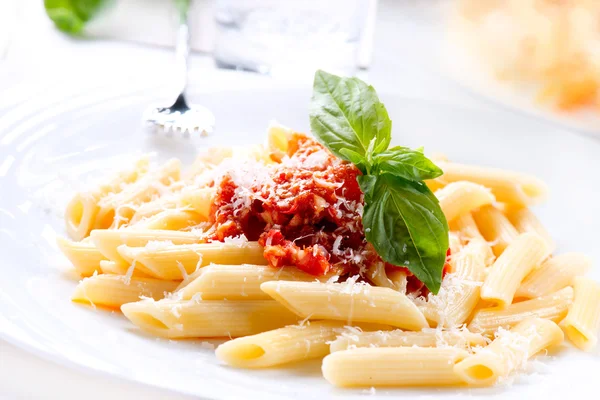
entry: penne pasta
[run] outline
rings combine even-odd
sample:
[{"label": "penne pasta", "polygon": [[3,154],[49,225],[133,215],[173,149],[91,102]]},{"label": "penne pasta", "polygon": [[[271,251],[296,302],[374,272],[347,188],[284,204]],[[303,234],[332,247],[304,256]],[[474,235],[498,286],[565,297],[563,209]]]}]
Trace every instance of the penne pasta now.
[{"label": "penne pasta", "polygon": [[147,219],[142,220],[133,225],[136,229],[161,230],[170,230],[175,231],[197,226],[205,221],[201,215],[193,211],[177,209],[170,210],[165,210]]},{"label": "penne pasta", "polygon": [[136,277],[151,278],[149,274],[143,271],[141,267],[136,265],[132,265],[128,263],[122,262],[118,262],[106,260],[102,260],[100,263],[100,267],[103,274],[124,275],[128,275]]},{"label": "penne pasta", "polygon": [[527,274],[542,263],[548,255],[548,249],[546,243],[541,237],[534,233],[523,233],[514,242],[509,245],[493,264],[486,279],[481,289],[481,298],[492,303],[501,309],[505,309],[511,304],[515,294],[520,284]]},{"label": "penne pasta", "polygon": [[388,277],[386,273],[385,266],[385,262],[375,262],[368,267],[366,275],[370,282],[379,287],[386,287],[391,288],[397,290],[397,289],[393,282]]},{"label": "penne pasta", "polygon": [[113,230],[114,229],[93,230],[90,234],[91,241],[102,254],[109,260],[126,263],[125,259],[119,254],[117,248],[122,245],[126,245],[132,247],[137,247],[146,246],[149,242],[156,241],[162,242],[167,241],[173,244],[191,244],[201,242],[201,237],[193,232],[184,232],[168,230],[144,229],[137,229],[133,228]]},{"label": "penne pasta", "polygon": [[145,157],[137,161],[133,169],[123,171],[117,176],[109,182],[101,185],[93,191],[88,192],[78,193],[69,203],[65,213],[67,233],[72,240],[81,240],[88,236],[89,232],[97,225],[96,218],[100,208],[97,203],[108,194],[120,192],[125,185],[132,183],[148,172],[149,158]]},{"label": "penne pasta", "polygon": [[58,247],[71,263],[77,272],[83,277],[92,276],[95,272],[99,273],[103,271],[100,266],[100,262],[107,259],[89,242],[75,242],[59,237],[58,236],[57,241]]},{"label": "penne pasta", "polygon": [[465,350],[451,348],[396,347],[398,348],[359,348],[334,352],[324,358],[322,367],[323,375],[327,381],[336,386],[343,387],[404,386],[441,386],[454,385],[463,383],[461,376],[454,372],[455,364],[466,358],[468,354]]},{"label": "penne pasta", "polygon": [[466,241],[470,240],[474,238],[483,238],[482,234],[481,234],[473,217],[472,213],[466,213],[454,219],[450,224],[450,228],[452,232],[457,232],[459,236],[462,240]]},{"label": "penne pasta", "polygon": [[500,335],[489,345],[483,348],[473,355],[465,358],[454,366],[455,373],[469,384],[480,386],[491,385],[500,378],[508,376],[512,371],[520,367],[532,356],[544,349],[562,343],[564,336],[558,325],[548,319],[532,318],[521,322],[509,331],[505,331]]},{"label": "penne pasta", "polygon": [[480,232],[487,241],[491,243],[495,255],[498,256],[505,250],[507,246],[515,240],[519,234],[518,232],[500,210],[492,206],[485,206],[472,214]]},{"label": "penne pasta", "polygon": [[[150,201],[141,204],[135,208],[135,212],[128,222],[129,225],[133,225],[139,222],[152,217],[164,211],[177,208],[179,192],[162,196]],[[173,187],[177,184],[182,182],[177,182],[170,186]],[[176,190],[175,188],[171,188],[172,192]],[[180,191],[180,188],[176,189]]]},{"label": "penne pasta", "polygon": [[574,301],[566,317],[562,322],[562,326],[567,336],[572,343],[579,348],[585,351],[590,351],[595,347],[598,341],[598,335],[600,328],[600,284],[590,279],[582,277],[577,277],[574,282]]},{"label": "penne pasta", "polygon": [[398,330],[388,331],[362,332],[346,332],[336,338],[330,345],[330,352],[335,352],[354,348],[367,347],[433,347],[454,346],[463,348],[467,348],[473,346],[483,346],[487,344],[486,340],[482,335],[464,330],[454,330],[444,331],[433,329],[425,329],[422,331],[415,332]]},{"label": "penne pasta", "polygon": [[516,293],[516,297],[532,298],[543,296],[550,293],[555,292],[567,286],[572,285],[575,278],[585,274],[591,266],[591,260],[587,256],[577,253],[567,253],[547,259],[539,268],[534,270],[524,279]]},{"label": "penne pasta", "polygon": [[335,339],[338,334],[343,331],[344,324],[340,322],[326,321],[314,321],[298,325],[294,325],[240,338],[234,339],[224,343],[216,349],[216,357],[228,365],[241,368],[263,368],[310,359],[323,357],[329,353],[329,342]]},{"label": "penne pasta", "polygon": [[215,189],[206,187],[207,188],[196,188],[188,190],[184,189],[181,193],[179,201],[181,207],[188,208],[198,214],[203,220],[208,221],[210,214],[210,210],[215,193]]},{"label": "penne pasta", "polygon": [[252,335],[289,325],[298,322],[298,317],[276,302],[271,300],[241,301],[229,301],[161,300],[157,302],[143,300],[138,302],[125,304],[120,309],[127,318],[141,329],[156,336],[170,338],[213,337],[238,337]]},{"label": "penne pasta", "polygon": [[483,186],[478,184],[466,181],[452,182],[443,188],[436,191],[435,195],[438,199],[442,210],[449,223],[459,217],[483,206],[491,204],[496,200],[490,190]]},{"label": "penne pasta", "polygon": [[71,298],[75,302],[81,302],[113,308],[120,308],[121,305],[132,302],[139,301],[141,296],[148,297],[158,300],[164,297],[165,293],[172,292],[179,282],[159,280],[150,278],[129,277],[118,275],[112,275],[104,274],[85,278],[80,282]]},{"label": "penne pasta", "polygon": [[556,247],[553,239],[534,213],[528,207],[511,207],[506,214],[509,220],[519,233],[532,232],[536,233],[546,241],[551,253]]},{"label": "penne pasta", "polygon": [[[449,162],[445,156],[436,158],[440,169],[424,158],[422,149],[390,147],[389,118],[372,88],[357,79],[348,80],[319,71],[316,76],[310,123],[319,140],[274,123],[269,126],[267,144],[209,149],[183,175],[178,159],[149,170],[147,157],[105,185],[74,197],[66,211],[67,233],[78,242],[60,238],[57,244],[83,278],[76,287],[71,301],[119,309],[140,332],[167,339],[204,338],[229,338],[215,350],[221,363],[240,368],[267,368],[321,357],[324,378],[337,387],[489,385],[521,368],[529,357],[568,338],[578,347],[588,351],[596,345],[600,328],[600,284],[581,277],[590,267],[590,259],[574,252],[551,257],[556,243],[529,207],[546,197],[546,184],[526,174]],[[329,135],[331,127],[355,130],[359,139]],[[444,175],[424,182],[420,177],[440,175]],[[380,130],[376,139],[370,140],[374,130]]]},{"label": "penne pasta", "polygon": [[450,261],[454,272],[446,276],[441,289],[437,296],[430,295],[428,303],[422,310],[429,321],[438,326],[447,327],[461,326],[471,314],[480,299],[480,292],[482,283],[485,277],[484,271],[493,259],[493,255],[487,243],[482,239],[473,239],[469,244],[451,256]]},{"label": "penne pasta", "polygon": [[144,247],[131,247],[124,245],[118,247],[118,252],[127,262],[142,266],[143,270],[158,278],[171,280],[184,279],[199,268],[212,263],[219,264],[240,264],[247,263],[263,265],[267,263],[263,256],[263,248],[257,242],[247,242],[241,245],[216,242],[210,243],[175,245],[168,242],[151,242]]},{"label": "penne pasta", "polygon": [[445,184],[460,181],[469,181],[489,188],[499,202],[523,206],[527,205],[538,204],[546,198],[548,190],[544,182],[530,175],[493,168],[469,165],[447,162],[439,162],[438,165],[445,173],[438,180]]},{"label": "penne pasta", "polygon": [[492,336],[500,328],[509,329],[520,322],[532,317],[547,319],[551,320],[557,323],[564,319],[573,300],[573,289],[570,287],[566,287],[556,292],[537,298],[512,304],[503,310],[493,309],[481,309],[476,312],[468,326],[469,330]]},{"label": "penne pasta", "polygon": [[104,229],[110,227],[118,227],[128,222],[130,218],[134,215],[137,208],[140,204],[150,200],[173,182],[180,179],[181,162],[175,158],[167,162],[158,170],[150,173],[146,173],[143,177],[130,184],[125,186],[122,190],[117,193],[112,193],[102,198],[98,203],[99,209],[94,227],[96,229]]},{"label": "penne pasta", "polygon": [[385,324],[409,330],[419,330],[429,326],[420,310],[404,295],[392,289],[373,286],[351,282],[341,284],[335,283],[273,281],[261,284],[262,290],[290,310],[302,318],[315,319],[327,319],[345,321],[350,325],[355,322],[363,322]]},{"label": "penne pasta", "polygon": [[[242,265],[210,265],[202,268],[198,277],[184,287],[181,292],[183,299],[190,299],[197,295],[206,300],[269,300],[270,296],[261,290],[260,285],[265,282],[277,280],[296,281],[313,281],[317,278],[296,268],[290,267],[277,268],[268,266],[244,264]],[[320,278],[326,280],[329,276]]]}]

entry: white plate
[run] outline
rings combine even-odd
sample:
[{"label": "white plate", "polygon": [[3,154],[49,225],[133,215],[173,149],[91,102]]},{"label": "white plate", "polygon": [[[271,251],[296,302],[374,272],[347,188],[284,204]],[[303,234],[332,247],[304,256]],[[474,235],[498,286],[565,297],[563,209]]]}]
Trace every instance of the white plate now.
[{"label": "white plate", "polygon": [[[54,82],[59,89],[29,87],[31,100],[9,105],[0,118],[0,333],[3,338],[38,355],[62,364],[101,371],[131,380],[213,399],[363,398],[365,391],[332,389],[321,377],[318,361],[279,369],[255,371],[238,370],[219,365],[211,350],[202,348],[199,341],[171,341],[147,337],[136,330],[120,315],[71,303],[69,299],[77,281],[54,244],[56,234],[63,233],[62,210],[72,191],[86,185],[90,177],[105,173],[135,153],[154,150],[162,158],[178,155],[191,160],[195,146],[242,144],[261,141],[268,120],[273,118],[301,130],[306,129],[309,88],[283,87],[268,79],[232,73],[214,73],[193,85],[192,97],[210,107],[217,116],[218,130],[210,139],[187,142],[162,140],[145,134],[138,123],[144,106],[168,93],[163,86],[148,87],[148,77],[138,73],[123,80],[94,84]],[[599,193],[600,143],[589,138],[548,128],[535,121],[509,113],[454,108],[447,105],[423,102],[381,93],[394,122],[395,142],[445,152],[451,159],[520,170],[538,175],[549,183],[553,197],[538,211],[558,242],[560,251],[586,251],[598,260],[597,227],[600,222]],[[517,400],[572,395],[580,397],[598,388],[597,373],[600,363],[597,357],[566,349],[556,358],[547,359],[547,368],[540,373],[518,379],[514,386],[489,389],[431,389],[377,390],[378,396],[456,398],[468,393],[477,398],[508,395]],[[600,279],[598,267],[591,274]]]},{"label": "white plate", "polygon": [[475,95],[480,99],[497,107],[503,107],[540,118],[557,125],[589,134],[600,135],[600,113],[597,108],[587,107],[574,111],[562,112],[540,104],[536,100],[537,89],[532,84],[500,82],[493,75],[469,50],[462,46],[455,29],[449,28],[449,17],[456,1],[452,0],[415,0],[403,2],[394,7],[394,13],[381,15],[381,23],[389,25],[387,31],[394,32],[396,40],[387,44],[395,47],[382,49],[378,53],[382,58],[391,53],[390,60],[402,53],[404,60],[410,60],[410,65],[416,65],[433,76],[442,76],[456,83],[457,88]]}]

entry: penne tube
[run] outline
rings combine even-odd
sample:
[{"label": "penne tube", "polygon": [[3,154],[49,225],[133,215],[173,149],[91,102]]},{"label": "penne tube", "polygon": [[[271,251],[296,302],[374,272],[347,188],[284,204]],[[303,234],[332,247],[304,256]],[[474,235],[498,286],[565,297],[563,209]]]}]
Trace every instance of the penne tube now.
[{"label": "penne tube", "polygon": [[170,280],[179,280],[184,279],[199,268],[212,263],[219,264],[240,264],[247,263],[265,265],[266,261],[263,256],[263,247],[256,242],[247,242],[241,245],[216,242],[197,244],[174,245],[168,242],[150,242],[144,247],[131,247],[124,245],[118,247],[119,253],[127,262],[141,265],[144,271],[148,271],[155,277]]},{"label": "penne tube", "polygon": [[389,288],[377,287],[351,282],[341,283],[300,282],[282,281],[272,281],[261,284],[261,289],[300,317],[310,319],[325,319],[345,321],[350,325],[355,322],[361,322],[385,324],[409,330],[420,330],[428,326],[426,319],[416,305],[403,294]]},{"label": "penne tube", "polygon": [[540,268],[534,270],[524,279],[516,293],[516,297],[533,298],[543,296],[547,294],[555,292],[565,287],[573,284],[574,279],[578,276],[584,275],[591,268],[591,262],[590,258],[582,254],[576,253],[567,253],[550,258],[543,263]]},{"label": "penne tube", "polygon": [[510,244],[494,263],[490,269],[489,273],[481,289],[481,298],[496,305],[501,309],[505,309],[511,304],[515,294],[520,284],[528,273],[541,264],[548,255],[548,248],[545,241],[541,237],[534,233],[523,233],[514,242]]},{"label": "penne tube", "polygon": [[293,362],[323,357],[329,354],[329,342],[335,339],[338,334],[343,331],[344,323],[331,321],[314,321],[298,325],[294,325],[265,332],[250,336],[243,337],[231,340],[220,345],[216,350],[216,358],[229,365],[241,368],[265,368]]},{"label": "penne tube", "polygon": [[335,352],[325,357],[322,366],[323,375],[328,382],[339,387],[409,386],[441,386],[454,385],[463,383],[462,379],[454,370],[455,364],[466,358],[468,354],[465,350],[453,348],[398,347],[396,348],[359,348]]},{"label": "penne tube", "polygon": [[385,262],[373,262],[367,269],[366,276],[375,286],[391,288],[397,290],[394,284],[388,277],[386,273],[385,266]]},{"label": "penne tube", "polygon": [[174,244],[189,244],[198,243],[202,240],[200,236],[192,232],[184,232],[168,230],[142,229],[135,229],[134,227],[125,229],[111,229],[93,230],[90,234],[91,241],[102,254],[109,260],[125,263],[125,259],[120,255],[117,249],[120,245],[126,245],[132,247],[140,247],[145,246],[152,241],[168,241]]},{"label": "penne tube", "polygon": [[485,206],[472,214],[480,232],[487,241],[491,243],[495,255],[498,256],[504,251],[506,247],[516,239],[519,234],[518,232],[500,210],[492,206]]},{"label": "penne tube", "polygon": [[509,220],[519,233],[532,232],[536,233],[546,241],[551,252],[553,252],[556,246],[554,241],[546,229],[533,212],[528,207],[511,207],[506,214]]},{"label": "penne tube", "polygon": [[459,252],[463,246],[462,240],[461,239],[458,234],[457,234],[453,232],[449,232],[449,246],[450,252],[451,254],[455,254]]},{"label": "penne tube", "polygon": [[472,213],[466,213],[454,219],[450,224],[450,230],[458,233],[459,237],[464,241],[468,241],[474,238],[483,238],[482,234],[481,234],[473,217]]},{"label": "penne tube", "polygon": [[91,276],[96,272],[98,273],[102,272],[100,265],[101,261],[107,259],[89,242],[75,242],[64,238],[58,237],[57,240],[57,244],[62,253],[65,255],[79,274],[84,277]]},{"label": "penne tube", "polygon": [[110,227],[118,227],[127,222],[135,213],[137,207],[141,204],[149,201],[155,196],[160,195],[161,191],[168,187],[171,183],[180,179],[181,162],[175,158],[168,161],[156,171],[150,171],[134,182],[125,186],[122,190],[117,193],[112,193],[102,198],[98,203],[99,210],[96,218],[95,229],[104,229]]},{"label": "penne tube", "polygon": [[475,354],[466,358],[454,366],[454,372],[469,384],[480,386],[490,385],[494,383],[500,378],[508,376],[513,370],[519,368],[532,356],[544,349],[562,343],[564,336],[558,325],[548,319],[532,318],[521,322],[509,331],[504,331],[489,345],[480,350]]},{"label": "penne tube", "polygon": [[483,206],[491,204],[496,200],[489,189],[481,185],[472,182],[462,181],[458,182],[454,182],[435,192],[435,196],[438,198],[440,206],[448,222],[450,222],[459,217]]},{"label": "penne tube", "polygon": [[537,204],[543,201],[547,196],[548,189],[545,183],[536,177],[529,175],[500,169],[454,163],[450,162],[439,162],[438,165],[444,172],[442,176],[436,179],[444,184],[460,181],[469,181],[490,188],[498,201],[505,203],[523,206],[528,205]]},{"label": "penne tube", "polygon": [[577,277],[574,282],[574,301],[566,317],[562,322],[562,326],[567,336],[572,343],[579,348],[585,351],[590,351],[595,347],[598,341],[598,335],[600,328],[600,284],[590,279],[582,277]]},{"label": "penne tube", "polygon": [[104,197],[112,193],[119,193],[125,185],[132,183],[138,179],[148,171],[149,160],[146,156],[137,161],[133,169],[123,171],[117,176],[109,182],[101,185],[93,191],[88,192],[78,193],[69,203],[65,213],[67,233],[71,239],[79,241],[87,237],[90,231],[97,225],[96,220],[97,215],[100,209],[98,202]]},{"label": "penne tube", "polygon": [[453,273],[446,275],[438,295],[429,295],[428,303],[422,310],[429,321],[438,326],[447,327],[453,327],[462,325],[472,313],[480,299],[480,292],[482,283],[485,278],[484,271],[493,259],[493,255],[487,243],[482,239],[473,239],[466,247],[451,256],[450,261],[453,268]]},{"label": "penne tube", "polygon": [[152,276],[142,270],[143,269],[141,266],[133,265],[133,269],[131,264],[123,262],[118,262],[106,260],[102,260],[99,265],[101,270],[103,274],[124,275],[128,275],[138,277],[147,278],[151,278]]},{"label": "penne tube", "polygon": [[[260,285],[265,282],[277,280],[296,281],[313,281],[317,278],[294,267],[277,268],[268,266],[243,264],[244,265],[214,265],[203,267],[199,276],[183,288],[181,292],[183,299],[191,299],[197,294],[204,300],[270,300],[270,296],[261,290]],[[318,277],[323,280],[327,280],[330,276]]]},{"label": "penne tube", "polygon": [[199,214],[193,211],[177,209],[173,209],[171,210],[165,210],[147,219],[142,220],[131,226],[137,229],[160,230],[168,230],[175,231],[197,226],[206,220]]},{"label": "penne tube", "polygon": [[129,277],[118,275],[112,275],[104,274],[85,278],[78,284],[71,299],[75,302],[81,302],[113,308],[120,308],[120,306],[127,303],[139,301],[141,296],[148,297],[158,300],[164,297],[165,293],[172,292],[179,282],[159,280],[150,278]]},{"label": "penne tube", "polygon": [[121,310],[128,319],[144,331],[156,336],[174,339],[179,338],[206,337],[238,337],[252,335],[293,324],[297,322],[298,318],[277,302],[270,300],[242,301],[227,301],[161,300],[157,302],[143,300],[122,305]]},{"label": "penne tube", "polygon": [[469,330],[491,336],[500,328],[509,329],[519,323],[529,318],[534,317],[552,320],[557,323],[564,319],[573,300],[573,289],[570,287],[566,287],[557,292],[537,298],[512,304],[504,310],[493,309],[481,309],[476,312],[468,326]]},{"label": "penne tube", "polygon": [[210,217],[210,209],[212,205],[214,197],[216,193],[215,188],[204,187],[202,188],[184,189],[181,193],[179,200],[180,207],[188,208],[201,216],[204,220],[208,221]]},{"label": "penne tube", "polygon": [[152,217],[166,210],[178,208],[178,198],[179,192],[172,195],[165,195],[145,203],[141,204],[135,208],[135,212],[128,222],[129,225],[133,225],[139,222]]},{"label": "penne tube", "polygon": [[335,352],[354,348],[367,347],[432,347],[455,346],[463,348],[468,348],[472,346],[483,346],[487,344],[486,340],[482,335],[464,330],[455,330],[443,331],[429,328],[422,331],[415,332],[398,330],[387,331],[344,333],[336,338],[330,345],[330,352]]}]

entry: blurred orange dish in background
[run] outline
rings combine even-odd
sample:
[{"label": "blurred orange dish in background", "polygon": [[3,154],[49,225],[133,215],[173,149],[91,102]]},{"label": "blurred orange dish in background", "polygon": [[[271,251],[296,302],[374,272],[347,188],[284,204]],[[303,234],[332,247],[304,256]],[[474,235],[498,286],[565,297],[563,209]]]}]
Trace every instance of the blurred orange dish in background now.
[{"label": "blurred orange dish in background", "polygon": [[534,81],[541,87],[538,98],[541,102],[553,104],[563,111],[590,105],[600,107],[600,0],[459,0],[458,20],[465,32],[468,43],[500,79]]}]

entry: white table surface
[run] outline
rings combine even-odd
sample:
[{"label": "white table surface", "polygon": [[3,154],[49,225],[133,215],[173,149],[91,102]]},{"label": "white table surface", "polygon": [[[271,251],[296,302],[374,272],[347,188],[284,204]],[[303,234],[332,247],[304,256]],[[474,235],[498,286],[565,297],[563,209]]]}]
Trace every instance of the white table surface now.
[{"label": "white table surface", "polygon": [[[80,41],[71,39],[55,31],[43,12],[40,0],[34,1],[24,0],[28,5],[20,9],[17,23],[3,24],[4,32],[12,30],[8,50],[0,48],[0,57],[5,54],[0,62],[0,91],[16,82],[44,80],[63,74],[85,73],[87,66],[93,65],[96,70],[106,63],[117,63],[131,67],[170,65],[172,55],[169,50],[128,43],[105,41]],[[50,361],[40,359],[0,339],[0,399],[109,399],[113,400],[141,398],[148,399],[188,399],[192,397],[169,393],[95,373],[88,373],[57,365]],[[478,100],[454,85],[429,75],[410,65],[410,55],[405,52],[404,43],[419,39],[414,37],[398,37],[394,35],[395,16],[403,10],[397,1],[380,1],[376,30],[373,63],[368,73],[368,78],[375,87],[385,87],[389,90],[400,91],[408,97],[423,98],[471,107],[487,107]],[[194,69],[210,70],[214,65],[208,56],[194,55],[191,64]],[[0,96],[0,114],[7,99]],[[4,11],[12,6],[6,2]]]}]

